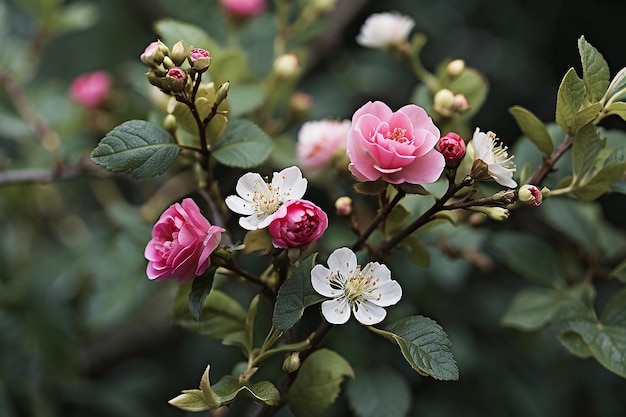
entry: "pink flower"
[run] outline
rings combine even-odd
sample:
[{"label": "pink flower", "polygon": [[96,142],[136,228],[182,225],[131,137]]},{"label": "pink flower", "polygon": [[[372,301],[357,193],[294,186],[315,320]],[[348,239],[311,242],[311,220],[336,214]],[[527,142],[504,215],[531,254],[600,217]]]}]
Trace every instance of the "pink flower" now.
[{"label": "pink flower", "polygon": [[302,247],[307,245],[318,239],[324,232],[328,225],[328,219],[326,213],[317,206],[309,201],[305,200],[290,200],[281,206],[276,213],[274,219],[269,226],[269,231],[273,238],[272,242],[275,247],[285,249]]},{"label": "pink flower", "polygon": [[439,131],[423,108],[412,104],[404,106],[394,113],[386,104],[377,101],[367,103],[355,112],[352,119],[352,125],[347,137],[347,154],[350,160],[349,170],[359,179],[365,181],[373,181],[381,178],[388,183],[397,184],[405,182],[414,184],[431,183],[437,180],[443,171],[445,164],[444,157],[434,148],[440,137]]},{"label": "pink flower", "polygon": [[450,132],[440,138],[437,146],[440,151],[444,157],[446,161],[451,162],[458,162],[463,159],[466,153],[466,145],[462,137],[456,133]]},{"label": "pink flower", "polygon": [[82,74],[74,79],[70,86],[70,95],[72,99],[88,108],[98,108],[104,101],[110,90],[111,84],[110,78],[106,72],[102,71],[97,71],[95,72]]},{"label": "pink flower", "polygon": [[351,125],[349,120],[340,121],[332,120],[321,120],[319,121],[310,121],[303,124],[298,133],[297,155],[300,167],[310,175],[316,175],[320,173],[331,165],[334,155],[339,151],[345,150],[346,146],[346,138]]},{"label": "pink flower", "polygon": [[222,0],[222,4],[227,12],[235,17],[242,18],[248,18],[256,16],[260,14],[264,11],[265,7],[265,0]]},{"label": "pink flower", "polygon": [[221,232],[226,231],[221,227],[211,225],[207,219],[201,214],[199,208],[192,199],[186,198],[182,202],[171,205],[160,217],[154,226],[152,232],[152,238],[146,246],[144,255],[148,261],[147,272],[148,278],[159,281],[178,278],[179,283],[183,283],[203,274],[210,266],[210,255],[217,247],[221,239]]},{"label": "pink flower", "polygon": [[199,72],[204,72],[209,68],[211,61],[211,56],[209,52],[203,49],[199,48],[192,48],[189,53],[189,61],[193,69]]}]

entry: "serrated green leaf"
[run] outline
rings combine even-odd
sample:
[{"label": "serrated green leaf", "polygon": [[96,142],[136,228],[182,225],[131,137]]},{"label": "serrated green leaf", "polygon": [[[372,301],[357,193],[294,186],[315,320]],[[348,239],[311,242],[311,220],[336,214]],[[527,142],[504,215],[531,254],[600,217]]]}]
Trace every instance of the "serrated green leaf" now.
[{"label": "serrated green leaf", "polygon": [[578,39],[578,47],[582,65],[583,73],[583,80],[586,87],[588,100],[591,102],[600,100],[606,92],[610,82],[610,76],[608,64],[598,50],[586,41],[583,35]]},{"label": "serrated green leaf", "polygon": [[141,120],[132,120],[123,123],[112,130],[105,136],[91,153],[90,157],[93,162],[111,172],[130,172],[134,178],[143,178],[156,176],[165,172],[178,156],[180,149],[170,134],[163,129],[151,123]]},{"label": "serrated green leaf", "polygon": [[212,154],[218,162],[226,166],[242,168],[249,168],[260,165],[268,158],[273,148],[273,143],[264,131],[251,121],[244,119],[237,119],[229,122],[227,129],[215,145]]},{"label": "serrated green leaf", "polygon": [[212,290],[206,298],[198,320],[194,319],[191,314],[188,307],[188,295],[191,288],[191,283],[187,283],[180,286],[177,294],[171,308],[172,319],[173,323],[178,325],[189,331],[217,339],[223,339],[227,336],[233,333],[244,330],[247,312],[236,300],[217,289]]},{"label": "serrated green leaf", "polygon": [[351,380],[347,383],[346,392],[347,398],[351,408],[353,409],[358,417],[400,417],[404,416],[408,413],[411,401],[411,391],[408,382],[396,371],[390,368],[385,367],[383,368],[367,369],[357,370],[355,379]]},{"label": "serrated green leaf", "polygon": [[345,377],[355,378],[354,372],[348,362],[337,353],[327,349],[319,349],[312,353],[302,364],[295,379],[288,392],[290,400],[289,405],[291,410],[296,417],[319,417],[327,407],[335,401],[340,392],[340,387]]},{"label": "serrated green leaf", "polygon": [[291,276],[280,288],[278,292],[272,320],[274,327],[278,330],[287,330],[294,326],[302,316],[304,309],[325,299],[314,290],[311,283],[311,271],[315,263],[317,253],[314,253],[302,261]]},{"label": "serrated green leaf", "polygon": [[442,380],[459,380],[459,371],[451,350],[451,344],[443,328],[432,319],[421,316],[411,316],[393,323],[384,330],[377,329],[370,326],[369,329],[378,334],[383,336],[397,344],[408,363],[420,374]]},{"label": "serrated green leaf", "polygon": [[561,83],[557,94],[556,113],[556,122],[568,135],[576,135],[576,126],[575,117],[583,106],[585,98],[585,86],[583,82],[577,75],[574,68],[570,68],[565,75]]},{"label": "serrated green leaf", "polygon": [[584,201],[592,201],[611,190],[611,185],[619,181],[623,178],[626,168],[626,162],[617,162],[605,166],[584,185],[575,189],[573,192],[578,198]]},{"label": "serrated green leaf", "polygon": [[416,236],[410,235],[405,238],[400,242],[401,246],[405,248],[408,254],[411,261],[416,265],[420,267],[427,267],[430,263],[430,254],[426,245],[421,239]]},{"label": "serrated green leaf", "polygon": [[206,273],[201,276],[195,278],[192,282],[191,290],[188,297],[189,303],[189,310],[192,316],[196,320],[198,320],[203,308],[205,301],[211,290],[215,274],[217,267],[212,265],[207,271]]},{"label": "serrated green leaf", "polygon": [[231,86],[228,94],[229,104],[231,109],[229,115],[234,118],[241,116],[257,109],[264,103],[266,95],[265,91],[258,84],[244,84],[242,85]]},{"label": "serrated green leaf", "polygon": [[183,41],[185,48],[194,47],[202,48],[208,51],[213,55],[219,53],[220,48],[218,43],[214,40],[201,28],[197,26],[172,19],[160,19],[154,25],[154,29],[164,43],[171,48],[177,41]]},{"label": "serrated green leaf", "polygon": [[515,119],[523,134],[527,136],[531,142],[535,144],[540,151],[547,155],[551,154],[554,148],[551,137],[544,124],[530,111],[520,106],[514,106],[508,109]]}]

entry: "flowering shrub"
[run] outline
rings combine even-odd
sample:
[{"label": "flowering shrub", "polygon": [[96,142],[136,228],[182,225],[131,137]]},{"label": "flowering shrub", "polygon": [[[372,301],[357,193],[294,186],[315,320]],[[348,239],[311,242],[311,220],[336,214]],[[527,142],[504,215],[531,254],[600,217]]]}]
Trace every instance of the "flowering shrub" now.
[{"label": "flowering shrub", "polygon": [[[585,365],[582,383],[596,384],[587,372],[605,372],[606,387],[626,376],[626,235],[605,221],[596,200],[608,193],[626,193],[626,133],[603,124],[612,115],[626,120],[626,68],[613,76],[600,52],[583,37],[578,40],[582,74],[571,68],[562,79],[556,98],[555,123],[545,123],[520,105],[509,108],[522,137],[501,139],[471,118],[483,108],[489,86],[485,75],[462,59],[443,60],[432,71],[422,62],[421,51],[426,41],[414,19],[396,12],[375,14],[363,20],[353,46],[414,76],[415,89],[406,96],[376,97],[384,93],[382,78],[363,81],[337,73],[321,81],[308,79],[315,70],[315,38],[325,31],[326,14],[339,10],[334,1],[276,2],[222,0],[211,17],[227,29],[220,35],[208,22],[206,28],[170,18],[158,20],[154,26],[158,39],[136,51],[124,79],[115,84],[134,83],[119,102],[120,114],[102,105],[109,84],[83,90],[79,82],[70,89],[69,98],[99,111],[90,113],[93,129],[106,126],[97,144],[85,140],[76,149],[36,115],[35,92],[20,90],[20,78],[0,68],[0,81],[20,114],[40,137],[45,156],[33,160],[38,164],[51,163],[51,172],[30,169],[3,170],[0,185],[82,178],[75,184],[82,192],[50,192],[45,186],[33,193],[14,193],[22,208],[40,207],[46,216],[29,216],[31,222],[44,222],[54,237],[38,248],[50,249],[61,244],[69,250],[63,258],[32,262],[32,256],[19,255],[42,229],[25,221],[26,233],[7,221],[3,256],[13,277],[35,268],[45,278],[36,283],[0,279],[0,345],[8,347],[7,360],[0,367],[4,390],[0,414],[9,414],[3,398],[16,397],[16,415],[51,414],[54,409],[24,400],[39,401],[52,385],[60,397],[79,392],[69,402],[70,415],[83,404],[97,415],[107,400],[121,413],[141,414],[141,408],[116,397],[133,390],[137,381],[123,381],[116,390],[101,395],[99,383],[82,386],[71,378],[55,378],[38,385],[77,346],[71,327],[85,316],[94,330],[78,356],[90,365],[82,373],[96,376],[113,367],[100,358],[116,354],[116,345],[133,344],[139,333],[151,352],[171,338],[169,323],[220,343],[171,353],[172,369],[155,371],[146,365],[146,385],[165,380],[171,393],[161,400],[171,413],[212,411],[247,416],[291,415],[298,417],[351,414],[361,417],[434,413],[440,409],[427,401],[432,392],[445,399],[446,408],[459,384],[469,384],[472,396],[487,392],[491,402],[493,379],[502,384],[502,393],[522,385],[502,377],[502,366],[490,360],[504,350],[515,364],[510,371],[530,374],[543,392],[543,364],[547,357],[558,357],[558,372],[550,376],[559,384],[573,377],[565,363],[574,363],[575,357],[594,359]],[[68,341],[45,360],[33,378],[14,371],[6,385],[3,367],[15,362],[22,369],[39,361],[21,363],[22,358],[57,339]],[[97,209],[97,234],[86,225],[88,217],[65,211],[64,198],[82,198]],[[76,306],[80,315],[59,318],[48,312],[48,301]],[[517,359],[529,350],[541,355],[539,376]],[[504,327],[528,332],[544,331],[534,346],[529,337],[520,343],[515,332],[494,329],[497,321]],[[122,341],[106,339],[126,319],[140,324],[122,333]],[[343,95],[328,79],[340,79],[358,93]],[[80,294],[93,290],[102,299],[85,304]],[[24,320],[16,312],[37,311],[43,319]],[[0,108],[8,132],[21,130]],[[26,349],[11,345],[13,336],[24,337]],[[49,265],[63,265],[58,277],[48,272]],[[13,157],[20,141],[12,141],[6,154]],[[190,381],[176,379],[190,370],[195,373]],[[460,381],[458,384],[431,384],[429,380]],[[339,68],[351,59],[332,57]],[[44,30],[64,21],[59,15]],[[82,150],[84,158],[68,162]],[[143,94],[141,105],[130,98]]]}]

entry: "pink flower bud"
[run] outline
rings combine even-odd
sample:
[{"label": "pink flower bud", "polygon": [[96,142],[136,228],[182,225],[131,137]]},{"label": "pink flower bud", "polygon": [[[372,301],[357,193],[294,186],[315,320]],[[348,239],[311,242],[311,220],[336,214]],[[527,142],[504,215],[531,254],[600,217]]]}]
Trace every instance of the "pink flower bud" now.
[{"label": "pink flower bud", "polygon": [[145,247],[144,255],[148,261],[147,274],[149,279],[159,281],[170,279],[178,279],[179,283],[183,283],[203,274],[211,264],[210,255],[217,247],[221,239],[221,233],[225,231],[222,227],[211,225],[207,219],[200,213],[200,209],[192,199],[186,198],[182,202],[171,205],[160,217],[152,229],[152,238]]},{"label": "pink flower bud", "polygon": [[203,49],[199,48],[192,48],[189,53],[189,57],[188,59],[190,64],[193,69],[199,72],[203,72],[207,70],[211,63],[211,56],[209,52]]},{"label": "pink flower bud", "polygon": [[466,145],[462,137],[454,132],[450,132],[440,138],[437,146],[440,151],[448,164],[453,163],[457,163],[461,161],[464,157],[466,153]]},{"label": "pink flower bud", "polygon": [[165,56],[169,54],[169,50],[167,46],[159,40],[151,43],[146,47],[144,51],[140,56],[140,60],[145,64],[149,66],[155,67],[159,65],[163,62]]},{"label": "pink flower bud", "polygon": [[275,247],[284,249],[291,248],[297,248],[305,246],[317,240],[324,232],[328,225],[328,219],[326,213],[314,204],[306,200],[289,200],[282,205],[274,215],[274,219],[268,227],[269,231],[273,238],[272,242]]},{"label": "pink flower bud", "polygon": [[528,184],[524,184],[519,188],[518,195],[519,201],[526,205],[533,206],[535,207],[540,205],[543,199],[543,195],[540,189],[533,185]]},{"label": "pink flower bud", "polygon": [[222,0],[222,4],[227,13],[236,18],[244,19],[253,17],[261,14],[265,9],[265,0]]},{"label": "pink flower bud", "polygon": [[353,210],[352,199],[347,196],[343,196],[338,198],[335,202],[335,207],[337,215],[344,217],[350,216]]},{"label": "pink flower bud", "polygon": [[88,108],[98,108],[104,101],[110,90],[111,81],[107,73],[100,71],[83,74],[75,78],[70,85],[70,95],[72,99]]},{"label": "pink flower bud", "polygon": [[178,67],[174,67],[169,69],[165,77],[165,85],[172,91],[180,91],[184,89],[187,83],[187,73],[182,69]]}]

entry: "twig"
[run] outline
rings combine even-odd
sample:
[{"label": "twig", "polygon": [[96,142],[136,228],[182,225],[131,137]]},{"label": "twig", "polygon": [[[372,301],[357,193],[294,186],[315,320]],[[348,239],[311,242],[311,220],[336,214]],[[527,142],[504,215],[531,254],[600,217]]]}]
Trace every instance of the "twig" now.
[{"label": "twig", "polygon": [[25,169],[0,172],[0,187],[18,183],[22,184],[37,183],[46,183],[61,180],[67,180],[76,178],[83,175],[100,176],[110,175],[91,162],[87,157],[71,165],[58,165],[52,169]]},{"label": "twig", "polygon": [[368,227],[358,238],[351,246],[354,251],[356,251],[362,248],[367,239],[374,231],[382,221],[386,219],[391,211],[399,202],[405,195],[405,192],[399,189],[398,188],[397,193],[391,202],[383,207],[372,221]]},{"label": "twig", "polygon": [[545,157],[542,163],[527,180],[525,184],[529,184],[539,186],[544,180],[547,175],[554,170],[554,166],[557,162],[573,144],[574,137],[568,135],[557,147],[549,158]]}]

